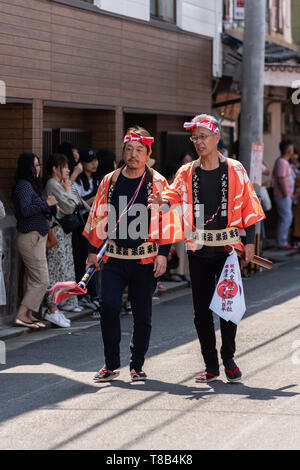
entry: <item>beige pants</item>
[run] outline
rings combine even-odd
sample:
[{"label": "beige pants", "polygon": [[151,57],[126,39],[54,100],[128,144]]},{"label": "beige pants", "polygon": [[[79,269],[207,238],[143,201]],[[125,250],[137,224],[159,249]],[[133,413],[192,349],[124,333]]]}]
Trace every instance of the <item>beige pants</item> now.
[{"label": "beige pants", "polygon": [[45,236],[40,235],[36,230],[25,234],[21,233],[18,233],[17,240],[17,247],[25,266],[25,273],[26,279],[25,294],[21,302],[22,305],[35,312],[39,311],[40,306],[49,284],[48,269],[46,255],[46,245],[47,235]]}]

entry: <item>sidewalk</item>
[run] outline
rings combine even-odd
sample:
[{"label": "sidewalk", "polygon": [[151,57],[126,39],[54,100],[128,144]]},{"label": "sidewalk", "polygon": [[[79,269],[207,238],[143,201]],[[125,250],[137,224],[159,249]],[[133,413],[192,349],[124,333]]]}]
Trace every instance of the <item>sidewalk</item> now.
[{"label": "sidewalk", "polygon": [[[34,330],[33,332],[32,329],[24,327],[15,327],[11,325],[2,325],[0,328],[0,341],[2,341],[19,336],[26,334],[34,334]],[[188,287],[188,281],[183,281],[181,282],[165,282],[161,283],[166,287],[166,290],[158,292],[156,291],[154,294],[153,304],[159,303],[164,296],[173,292],[176,290],[182,290]],[[82,318],[92,316],[92,310],[87,308],[79,312],[64,312],[64,315],[72,321]],[[46,327],[42,330],[48,329],[53,327],[53,324],[47,321],[42,320]]]},{"label": "sidewalk", "polygon": [[[282,251],[274,249],[265,249],[262,256],[270,260],[274,263],[274,266],[284,263],[288,263],[293,257],[295,255],[299,253],[298,249],[291,251]],[[155,291],[153,304],[161,303],[166,295],[179,290],[185,290],[188,286],[188,281],[176,282],[167,282],[163,281],[162,283],[167,289],[159,292]],[[22,327],[14,327],[10,325],[2,325],[0,328],[0,341],[6,340],[15,337],[30,333],[31,334],[35,334],[30,328]],[[80,312],[64,312],[65,316],[69,318],[72,321],[86,317],[91,316],[92,312],[90,309],[85,309]],[[46,324],[46,328],[52,328],[53,326],[50,322],[42,320]]]}]

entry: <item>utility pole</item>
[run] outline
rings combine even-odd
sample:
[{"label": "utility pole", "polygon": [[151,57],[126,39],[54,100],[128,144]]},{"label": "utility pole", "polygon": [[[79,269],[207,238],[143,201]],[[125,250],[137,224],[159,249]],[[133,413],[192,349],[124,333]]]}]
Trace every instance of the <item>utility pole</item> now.
[{"label": "utility pole", "polygon": [[264,93],[264,67],[265,45],[265,28],[266,6],[266,0],[245,0],[245,21],[243,45],[242,84],[242,93],[239,140],[239,158],[249,174],[250,168],[252,143],[256,142],[262,142],[263,136]]}]

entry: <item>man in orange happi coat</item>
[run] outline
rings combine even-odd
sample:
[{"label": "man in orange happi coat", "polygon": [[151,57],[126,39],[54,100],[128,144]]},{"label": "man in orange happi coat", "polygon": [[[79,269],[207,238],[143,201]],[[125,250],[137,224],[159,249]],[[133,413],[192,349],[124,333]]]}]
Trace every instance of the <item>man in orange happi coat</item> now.
[{"label": "man in orange happi coat", "polygon": [[[180,204],[182,209],[182,220],[188,254],[195,316],[194,320],[206,369],[196,376],[196,382],[209,382],[219,377],[219,366],[213,317],[209,306],[215,290],[215,279],[220,276],[223,266],[228,255],[224,251],[224,245],[230,245],[245,250],[245,261],[251,261],[254,255],[255,243],[255,224],[265,218],[262,208],[246,172],[240,162],[223,156],[217,149],[220,138],[220,128],[218,122],[213,116],[203,114],[197,116],[189,123],[184,123],[184,128],[192,132],[191,138],[199,158],[192,162],[182,166],[178,171],[172,185],[161,194],[152,195],[149,199],[150,206],[167,204],[171,207]],[[221,356],[225,369],[226,376],[229,382],[241,381],[242,373],[234,360],[236,329],[236,325],[221,318],[220,322],[222,339]],[[239,231],[246,229],[246,243],[245,248],[241,243]]]},{"label": "man in orange happi coat", "polygon": [[169,250],[172,243],[183,239],[180,222],[175,213],[163,214],[155,209],[147,210],[148,199],[152,193],[162,192],[168,187],[164,177],[147,165],[150,156],[153,139],[144,128],[136,126],[127,130],[123,145],[123,154],[124,166],[105,176],[100,185],[83,234],[87,237],[90,246],[87,267],[94,264],[98,267],[96,255],[104,239],[109,238],[101,276],[101,306],[100,310],[102,335],[104,346],[105,364],[93,379],[97,382],[109,381],[119,376],[121,331],[120,326],[120,314],[123,290],[128,285],[134,322],[131,342],[130,375],[132,380],[146,380],[146,375],[142,368],[149,345],[151,328],[152,296],[156,286],[157,278],[165,272]]}]

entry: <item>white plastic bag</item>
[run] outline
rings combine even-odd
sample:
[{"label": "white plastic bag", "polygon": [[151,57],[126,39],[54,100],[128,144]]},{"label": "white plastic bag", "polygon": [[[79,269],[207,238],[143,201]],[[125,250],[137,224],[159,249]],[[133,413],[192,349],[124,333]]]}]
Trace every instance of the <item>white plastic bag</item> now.
[{"label": "white plastic bag", "polygon": [[266,187],[265,186],[261,186],[260,189],[260,193],[262,208],[263,206],[264,211],[270,211],[272,208],[272,203],[268,192]]},{"label": "white plastic bag", "polygon": [[242,318],[246,310],[244,293],[238,257],[235,251],[227,257],[221,274],[216,287],[215,292],[209,308],[226,321],[231,321],[236,324],[238,324]]}]

